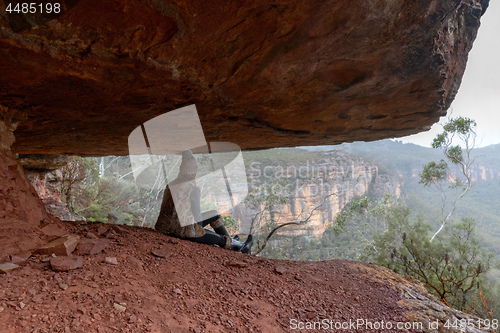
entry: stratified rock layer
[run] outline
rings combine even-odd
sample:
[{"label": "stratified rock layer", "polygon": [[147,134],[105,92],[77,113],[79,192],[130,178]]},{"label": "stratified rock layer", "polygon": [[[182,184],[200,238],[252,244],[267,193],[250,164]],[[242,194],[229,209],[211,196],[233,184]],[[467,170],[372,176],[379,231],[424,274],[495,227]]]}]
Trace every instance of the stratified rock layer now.
[{"label": "stratified rock layer", "polygon": [[311,1],[202,1],[118,0],[113,2],[93,0],[67,1],[61,14],[38,18],[0,11],[0,104],[19,110],[21,124],[16,132],[15,152],[93,155],[128,154],[127,137],[133,129],[148,119],[188,104],[196,103],[207,141],[231,141],[246,149],[338,143],[355,140],[373,140],[415,133],[426,129],[444,115],[458,89],[480,20],[488,4],[487,0],[375,1],[361,0]]},{"label": "stratified rock layer", "polygon": [[42,221],[46,218],[45,210],[42,202],[26,177],[22,168],[16,161],[14,156],[10,149],[13,139],[12,131],[16,128],[9,116],[0,109],[0,258],[6,255],[20,253],[34,248],[39,245],[41,241],[38,227]]},{"label": "stratified rock layer", "polygon": [[[288,227],[286,230],[280,230],[281,235],[303,235],[319,237],[323,234],[326,228],[332,226],[337,216],[349,202],[356,198],[372,195],[381,198],[387,193],[399,197],[401,193],[402,180],[396,175],[379,174],[377,165],[339,149],[335,151],[322,153],[321,158],[316,160],[312,159],[300,160],[291,165],[283,164],[276,162],[272,165],[267,165],[252,159],[252,153],[246,155],[248,161],[252,161],[247,171],[247,177],[252,191],[257,194],[272,189],[276,195],[287,197],[287,204],[275,206],[275,213],[279,218],[280,223],[309,219],[307,224]],[[234,216],[239,224],[239,232],[245,234],[254,233],[250,230],[260,230],[267,221],[263,219],[255,219],[265,207],[237,205]],[[211,198],[215,202],[224,202],[222,198]],[[221,211],[229,211],[229,207],[225,207]]]}]

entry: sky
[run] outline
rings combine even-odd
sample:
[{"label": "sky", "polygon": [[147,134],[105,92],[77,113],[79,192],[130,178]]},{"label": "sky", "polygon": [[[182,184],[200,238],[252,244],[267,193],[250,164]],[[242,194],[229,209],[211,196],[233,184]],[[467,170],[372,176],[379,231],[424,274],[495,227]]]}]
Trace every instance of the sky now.
[{"label": "sky", "polygon": [[[452,117],[462,116],[471,118],[477,121],[478,145],[479,147],[500,143],[500,1],[492,0],[485,14],[483,15],[477,37],[470,52],[468,61],[461,85],[448,113],[452,112]],[[429,147],[432,140],[443,129],[436,123],[430,131],[396,139]],[[446,121],[446,117],[442,117],[441,122]]]}]

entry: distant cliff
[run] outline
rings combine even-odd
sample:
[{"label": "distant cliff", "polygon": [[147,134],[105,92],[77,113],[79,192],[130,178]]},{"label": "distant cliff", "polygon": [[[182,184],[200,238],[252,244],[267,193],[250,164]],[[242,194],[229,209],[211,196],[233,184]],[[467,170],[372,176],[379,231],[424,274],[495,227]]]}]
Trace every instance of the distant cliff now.
[{"label": "distant cliff", "polygon": [[[480,161],[473,165],[472,169],[471,178],[473,182],[482,181],[489,181],[494,180],[500,178],[500,166],[492,165],[485,163],[481,163]],[[412,178],[419,178],[419,175],[422,171],[421,167],[412,169],[410,174]],[[455,167],[455,169],[452,169],[451,178],[454,178],[462,176],[463,179],[463,175],[459,169]]]},{"label": "distant cliff", "polygon": [[[272,165],[262,163],[256,160],[247,165],[247,176],[253,194],[272,189],[280,195],[287,197],[288,204],[277,206],[274,211],[278,224],[302,219],[308,216],[317,207],[314,211],[309,222],[302,226],[292,227],[283,232],[292,235],[308,235],[316,237],[321,235],[327,226],[331,225],[344,206],[356,197],[368,196],[381,197],[386,193],[392,194],[398,197],[401,195],[402,181],[398,174],[380,173],[378,165],[339,149],[331,152],[316,153],[317,159],[308,159],[286,165],[279,163]],[[245,233],[249,232],[252,219],[259,212],[259,208],[251,207],[247,204],[237,208],[235,215],[240,226],[240,232]]]}]

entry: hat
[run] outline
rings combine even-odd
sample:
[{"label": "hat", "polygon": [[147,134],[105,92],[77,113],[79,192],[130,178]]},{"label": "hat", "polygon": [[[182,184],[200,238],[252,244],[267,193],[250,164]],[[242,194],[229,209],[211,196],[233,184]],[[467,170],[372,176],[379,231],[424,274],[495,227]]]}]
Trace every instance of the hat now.
[{"label": "hat", "polygon": [[179,171],[179,174],[194,175],[196,175],[198,171],[198,165],[191,151],[192,150],[185,150],[182,154],[182,160]]}]

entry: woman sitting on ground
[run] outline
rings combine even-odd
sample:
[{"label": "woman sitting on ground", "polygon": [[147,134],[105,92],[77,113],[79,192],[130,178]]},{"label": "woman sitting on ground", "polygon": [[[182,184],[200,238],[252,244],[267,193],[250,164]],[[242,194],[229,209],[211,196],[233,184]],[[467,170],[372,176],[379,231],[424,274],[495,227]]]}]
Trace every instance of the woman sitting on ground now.
[{"label": "woman sitting on ground", "polygon": [[[200,190],[196,184],[196,175],[198,171],[198,165],[191,151],[187,150],[183,152],[178,178],[168,184],[165,190],[159,216],[155,226],[157,231],[180,238],[199,243],[211,245],[217,245],[223,248],[250,254],[251,247],[253,242],[253,235],[249,235],[245,243],[240,242],[237,237],[231,238],[225,228],[221,216],[216,211],[212,211],[201,213],[201,195]],[[215,232],[203,228],[209,224]]]}]

